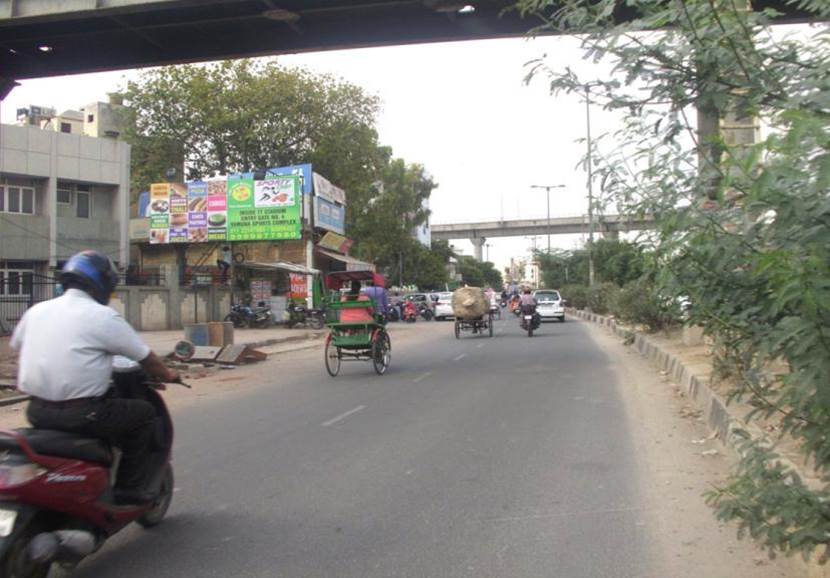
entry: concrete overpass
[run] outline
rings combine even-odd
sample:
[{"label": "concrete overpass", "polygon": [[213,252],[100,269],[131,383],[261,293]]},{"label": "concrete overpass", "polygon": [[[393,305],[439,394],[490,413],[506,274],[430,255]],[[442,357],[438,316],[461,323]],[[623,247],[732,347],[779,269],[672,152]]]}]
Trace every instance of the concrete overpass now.
[{"label": "concrete overpass", "polygon": [[[487,238],[567,234],[580,234],[588,231],[588,223],[587,216],[567,217],[551,218],[549,224],[547,218],[533,219],[431,225],[431,238],[444,240],[467,239],[471,240],[474,246],[476,259],[482,261],[482,250]],[[642,230],[652,228],[655,222],[651,216],[635,219],[614,215],[607,215],[595,219],[594,232],[615,236],[621,231]]]},{"label": "concrete overpass", "polygon": [[[521,36],[540,22],[537,18],[523,19],[516,10],[507,10],[515,0],[69,0],[0,0],[0,100],[11,90],[16,79],[240,57],[360,47]],[[753,0],[753,9],[776,8],[784,22],[801,21],[808,16],[787,0]],[[637,13],[626,3],[618,2],[614,15],[618,21],[630,21]]]}]

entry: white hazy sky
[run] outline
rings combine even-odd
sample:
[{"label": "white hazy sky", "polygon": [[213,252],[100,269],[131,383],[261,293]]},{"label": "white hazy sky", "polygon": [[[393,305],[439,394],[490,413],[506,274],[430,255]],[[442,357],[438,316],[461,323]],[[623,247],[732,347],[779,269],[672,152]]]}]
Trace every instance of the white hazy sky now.
[{"label": "white hazy sky", "polygon": [[[365,49],[283,56],[278,59],[286,65],[302,65],[314,71],[333,73],[378,95],[384,102],[378,125],[381,142],[393,147],[395,156],[423,164],[439,184],[431,199],[433,223],[542,217],[546,215],[545,192],[529,188],[534,184],[564,184],[565,188],[551,191],[551,216],[574,216],[586,213],[586,175],[578,166],[586,145],[576,142],[586,135],[585,105],[575,96],[550,96],[543,78],[524,86],[525,63],[547,53],[549,65],[572,67],[589,79],[604,72],[582,59],[576,38],[558,37],[531,40],[521,39],[477,41]],[[13,123],[16,108],[32,105],[53,106],[60,111],[107,98],[106,94],[138,75],[137,71],[122,71],[23,81],[2,103],[0,122]],[[489,258],[501,267],[513,257],[526,256],[532,243],[528,238],[490,239]],[[594,105],[591,110],[592,135],[615,130],[616,118]],[[580,236],[553,236],[552,246],[570,248],[581,242]],[[455,247],[472,255],[472,245],[467,241],[453,241]],[[545,236],[536,240],[542,246],[546,245]]]}]

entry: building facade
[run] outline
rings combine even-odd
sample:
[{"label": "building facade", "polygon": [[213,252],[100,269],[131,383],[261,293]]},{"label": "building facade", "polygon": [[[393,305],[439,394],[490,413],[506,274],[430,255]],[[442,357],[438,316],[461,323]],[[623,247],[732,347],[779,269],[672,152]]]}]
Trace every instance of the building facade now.
[{"label": "building facade", "polygon": [[[125,142],[110,138],[96,138],[27,125],[0,125],[0,297],[7,302],[14,294],[27,306],[39,297],[32,295],[32,279],[49,275],[74,253],[84,249],[95,249],[107,254],[119,265],[127,266],[129,256],[128,216],[130,171],[130,146]],[[7,322],[14,323],[16,314],[7,307],[0,312]]]}]

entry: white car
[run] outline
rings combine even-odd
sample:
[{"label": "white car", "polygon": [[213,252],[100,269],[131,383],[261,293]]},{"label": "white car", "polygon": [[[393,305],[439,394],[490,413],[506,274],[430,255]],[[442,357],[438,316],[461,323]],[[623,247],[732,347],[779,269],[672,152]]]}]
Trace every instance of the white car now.
[{"label": "white car", "polygon": [[452,292],[442,292],[437,294],[438,299],[435,303],[434,310],[436,320],[445,320],[453,317],[453,312],[451,303],[452,297]]},{"label": "white car", "polygon": [[557,319],[561,322],[565,322],[565,315],[561,297],[558,291],[554,290],[536,290],[533,295],[537,302],[537,311],[543,321],[551,319]]}]

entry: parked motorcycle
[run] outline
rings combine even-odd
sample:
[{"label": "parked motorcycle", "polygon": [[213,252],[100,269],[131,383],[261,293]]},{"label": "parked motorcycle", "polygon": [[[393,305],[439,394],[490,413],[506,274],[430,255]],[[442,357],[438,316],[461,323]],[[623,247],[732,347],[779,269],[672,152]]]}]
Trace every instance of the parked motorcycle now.
[{"label": "parked motorcycle", "polygon": [[412,302],[408,301],[404,307],[402,319],[406,322],[411,323],[416,323],[418,315],[418,310]]},{"label": "parked motorcycle", "polygon": [[237,304],[232,306],[231,311],[223,320],[227,322],[232,322],[235,328],[252,327],[262,328],[273,323],[273,316],[270,307],[264,306],[253,308],[247,305]]},{"label": "parked motorcycle", "polygon": [[163,399],[155,389],[160,384],[148,384],[140,365],[132,363],[124,372],[114,374],[114,389],[119,397],[146,400],[156,409],[158,430],[150,446],[148,480],[144,491],[155,497],[150,502],[138,505],[116,504],[112,483],[115,479],[116,453],[105,441],[64,432],[26,428],[0,431],[0,575],[9,578],[46,578],[53,563],[71,569],[85,557],[98,550],[106,539],[134,521],[147,528],[160,524],[170,506],[174,489],[171,449],[173,441],[173,424]]},{"label": "parked motorcycle", "polygon": [[432,309],[424,304],[418,305],[418,314],[426,321],[430,321],[434,319],[434,313]]},{"label": "parked motorcycle", "polygon": [[527,331],[528,337],[533,337],[533,331],[537,329],[541,326],[541,317],[536,311],[535,307],[529,306],[516,308],[520,310],[521,316],[520,325],[522,329]]},{"label": "parked motorcycle", "polygon": [[290,301],[286,309],[288,314],[287,325],[290,328],[301,326],[308,327],[312,329],[322,329],[325,324],[325,314],[323,310],[317,309],[309,309],[303,304],[298,304]]}]

